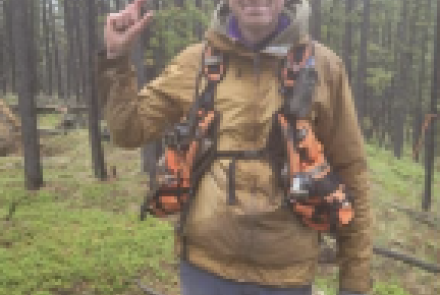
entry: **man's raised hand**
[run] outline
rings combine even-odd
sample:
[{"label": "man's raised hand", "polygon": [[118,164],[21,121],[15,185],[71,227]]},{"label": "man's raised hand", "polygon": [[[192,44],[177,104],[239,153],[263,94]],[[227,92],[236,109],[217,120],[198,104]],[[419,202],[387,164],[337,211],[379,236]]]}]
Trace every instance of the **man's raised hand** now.
[{"label": "man's raised hand", "polygon": [[104,34],[107,52],[107,58],[112,59],[127,54],[140,34],[149,24],[153,16],[153,12],[149,11],[142,16],[141,15],[141,8],[147,0],[136,0],[129,4],[122,10],[116,13],[110,13],[107,18]]}]

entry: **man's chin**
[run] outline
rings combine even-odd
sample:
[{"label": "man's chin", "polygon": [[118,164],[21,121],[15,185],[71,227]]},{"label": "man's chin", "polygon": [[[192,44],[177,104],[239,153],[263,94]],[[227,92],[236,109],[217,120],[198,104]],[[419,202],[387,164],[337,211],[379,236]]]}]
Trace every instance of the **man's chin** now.
[{"label": "man's chin", "polygon": [[265,30],[269,27],[271,27],[271,22],[267,20],[258,19],[254,19],[252,20],[248,20],[242,24],[248,29],[253,31],[256,30]]}]

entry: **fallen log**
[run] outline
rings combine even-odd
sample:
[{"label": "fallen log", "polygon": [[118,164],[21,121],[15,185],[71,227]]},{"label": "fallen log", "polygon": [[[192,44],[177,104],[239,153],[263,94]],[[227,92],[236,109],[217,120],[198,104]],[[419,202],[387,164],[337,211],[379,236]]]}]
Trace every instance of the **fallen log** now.
[{"label": "fallen log", "polygon": [[375,246],[372,251],[376,254],[397,260],[405,263],[422,269],[428,272],[433,273],[440,273],[440,266],[435,264],[422,261],[414,257],[409,256],[398,252]]},{"label": "fallen log", "polygon": [[[399,252],[383,248],[384,247],[374,246],[373,249],[373,253],[382,256],[396,260],[407,264],[413,266],[417,267],[431,273],[435,274],[440,273],[440,265],[423,261],[415,257],[410,256]],[[320,257],[320,262],[327,264],[335,264],[337,261],[337,253],[335,249],[331,247],[326,247],[321,250]]]},{"label": "fallen log", "polygon": [[[47,114],[60,113],[61,108],[65,108],[63,106],[55,105],[47,105],[43,106],[36,106],[36,110],[38,114]],[[84,113],[88,110],[87,106],[71,106],[73,107],[68,107],[69,112],[72,113]],[[10,109],[16,113],[18,112],[18,105],[9,105]]]}]

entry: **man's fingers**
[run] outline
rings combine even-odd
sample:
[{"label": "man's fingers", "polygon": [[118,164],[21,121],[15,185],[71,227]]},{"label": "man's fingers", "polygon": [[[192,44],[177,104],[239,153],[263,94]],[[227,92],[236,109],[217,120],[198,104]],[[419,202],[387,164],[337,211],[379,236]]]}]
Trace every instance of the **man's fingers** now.
[{"label": "man's fingers", "polygon": [[130,12],[125,10],[118,13],[110,14],[108,18],[107,19],[107,31],[116,31],[120,32],[125,31],[131,26],[135,23],[135,21],[132,17]]},{"label": "man's fingers", "polygon": [[128,37],[131,41],[132,40],[138,36],[141,32],[141,31],[145,29],[145,28],[151,21],[153,17],[154,13],[151,11],[150,11],[147,13],[138,21],[132,26],[131,26],[127,32]]},{"label": "man's fingers", "polygon": [[137,21],[140,19],[141,15],[141,8],[143,4],[144,0],[136,0],[127,6],[126,10],[130,13],[132,18],[136,21]]},{"label": "man's fingers", "polygon": [[135,7],[135,3],[130,3],[122,10],[121,10],[117,13],[116,14],[115,18],[116,18],[115,22],[114,22],[119,29],[117,30],[121,30],[123,31],[125,30],[132,24],[136,21],[136,17],[133,14],[134,9]]},{"label": "man's fingers", "polygon": [[149,0],[135,0],[134,5],[134,10],[135,10],[134,14],[136,18],[136,20],[139,20],[142,16],[141,14],[143,5]]},{"label": "man's fingers", "polygon": [[132,26],[139,21],[142,23],[142,28],[145,23],[145,19],[141,16],[142,6],[149,0],[136,0],[129,4],[122,10],[117,13],[110,13],[107,19],[107,30],[122,32],[128,30]]},{"label": "man's fingers", "polygon": [[106,27],[106,29],[105,27],[107,33],[114,31],[115,26],[115,22],[117,19],[119,15],[119,13],[110,13],[107,18]]},{"label": "man's fingers", "polygon": [[136,21],[133,16],[128,10],[126,13],[125,11],[122,20],[123,25],[125,29],[127,29],[136,22]]},{"label": "man's fingers", "polygon": [[112,57],[121,55],[127,52],[130,48],[135,40],[146,27],[153,17],[153,12],[150,11],[143,16],[137,19],[135,13],[138,13],[137,6],[140,11],[140,5],[143,4],[144,0],[137,0],[128,6],[123,10],[117,13],[112,13],[108,15],[106,23],[105,33],[105,37],[107,49],[107,56],[112,56]]},{"label": "man's fingers", "polygon": [[109,13],[107,17],[106,22],[107,26],[111,25],[111,23],[114,19],[116,14],[117,16],[117,13],[116,13]]}]

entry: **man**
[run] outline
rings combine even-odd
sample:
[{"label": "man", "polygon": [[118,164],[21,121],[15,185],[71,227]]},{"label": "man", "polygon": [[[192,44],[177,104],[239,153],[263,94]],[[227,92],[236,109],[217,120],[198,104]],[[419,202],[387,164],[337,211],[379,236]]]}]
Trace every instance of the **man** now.
[{"label": "man", "polygon": [[[319,245],[318,233],[300,223],[282,204],[282,193],[278,190],[270,168],[266,162],[257,160],[237,161],[235,177],[237,205],[228,205],[226,201],[229,159],[217,159],[203,177],[194,200],[185,227],[187,257],[181,264],[180,274],[182,295],[286,294],[309,295],[318,263]],[[265,145],[272,122],[272,116],[282,104],[282,98],[278,90],[277,71],[280,59],[291,48],[309,41],[308,28],[309,6],[307,0],[229,0],[219,4],[205,38],[212,46],[228,56],[228,69],[225,77],[217,87],[215,106],[222,116],[218,141],[219,150],[259,149]],[[101,56],[99,63],[100,86],[105,102],[104,114],[114,142],[121,147],[137,148],[160,137],[164,130],[177,122],[188,112],[194,97],[194,82],[199,71],[203,44],[190,45],[174,59],[161,75],[147,85],[138,94],[134,70],[129,63],[128,53],[137,37],[148,25],[153,16],[151,12],[139,17],[139,7],[146,1],[138,0],[119,12],[109,15],[105,31],[107,49],[106,56]],[[355,216],[351,223],[338,231],[338,261],[340,268],[340,294],[365,294],[371,290],[370,261],[372,253],[371,234],[372,221],[368,196],[368,183],[366,159],[349,85],[342,61],[328,48],[315,41],[314,52],[318,77],[310,118],[325,149],[327,158],[334,170],[353,193]]]}]

